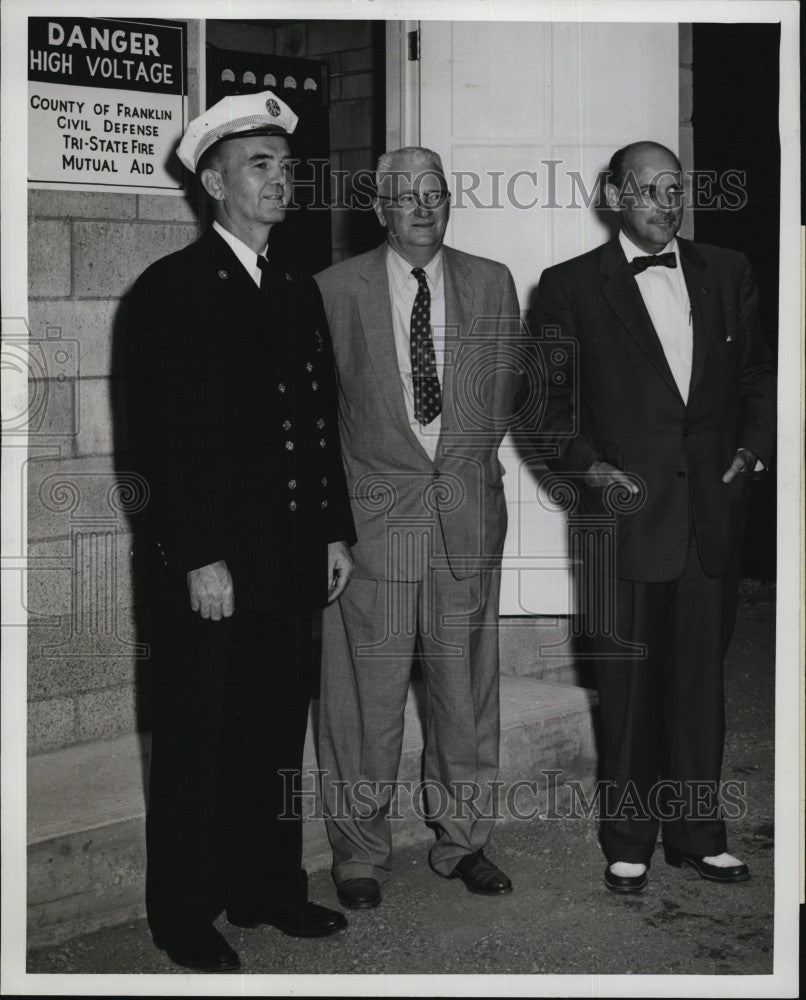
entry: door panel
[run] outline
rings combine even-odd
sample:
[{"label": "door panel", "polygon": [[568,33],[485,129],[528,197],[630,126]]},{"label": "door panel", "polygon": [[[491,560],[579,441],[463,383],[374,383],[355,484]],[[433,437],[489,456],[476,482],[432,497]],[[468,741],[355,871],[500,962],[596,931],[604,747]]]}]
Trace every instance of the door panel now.
[{"label": "door panel", "polygon": [[[608,239],[610,218],[584,202],[614,149],[638,138],[650,138],[676,149],[678,132],[678,26],[674,24],[422,21],[420,25],[420,143],[440,153],[456,200],[445,241],[456,248],[505,262],[513,274],[522,311],[526,312],[543,268],[594,247]],[[538,489],[534,457],[519,451],[507,440],[501,450],[510,520],[505,554],[501,614],[564,614],[573,609],[564,517]]]}]

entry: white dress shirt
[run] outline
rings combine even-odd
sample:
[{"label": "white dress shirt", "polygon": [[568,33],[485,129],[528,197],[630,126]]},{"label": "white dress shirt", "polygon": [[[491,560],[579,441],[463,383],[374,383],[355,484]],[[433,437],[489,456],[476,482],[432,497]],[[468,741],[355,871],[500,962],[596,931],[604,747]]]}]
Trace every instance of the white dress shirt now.
[{"label": "white dress shirt", "polygon": [[[683,400],[687,403],[692,369],[693,341],[692,312],[681,264],[677,242],[675,237],[660,253],[674,252],[677,264],[675,269],[658,266],[653,266],[634,276]],[[618,237],[628,260],[647,254],[633,243],[621,230]],[[758,472],[765,468],[761,461],[757,460],[753,471]]]},{"label": "white dress shirt", "polygon": [[[677,264],[675,269],[659,266],[653,266],[634,276],[681,396],[687,403],[691,376],[693,348],[692,313],[680,260],[677,242],[674,237],[659,253],[674,252]],[[635,245],[621,230],[618,237],[628,261],[648,254]]]},{"label": "white dress shirt", "polygon": [[259,289],[261,282],[261,271],[257,264],[257,256],[266,257],[268,244],[259,255],[242,241],[227,230],[216,221],[213,221],[213,228],[229,245]]},{"label": "white dress shirt", "polygon": [[[411,273],[413,266],[389,246],[387,250],[386,263],[392,311],[393,330],[399,370],[403,387],[407,414],[411,428],[431,459],[435,457],[441,426],[441,414],[424,427],[414,417],[414,391],[411,368],[410,329],[411,315],[418,288],[418,281]],[[441,388],[443,381],[445,331],[445,304],[443,259],[441,249],[424,268],[431,299],[430,308],[431,329],[436,358],[437,374]]]}]

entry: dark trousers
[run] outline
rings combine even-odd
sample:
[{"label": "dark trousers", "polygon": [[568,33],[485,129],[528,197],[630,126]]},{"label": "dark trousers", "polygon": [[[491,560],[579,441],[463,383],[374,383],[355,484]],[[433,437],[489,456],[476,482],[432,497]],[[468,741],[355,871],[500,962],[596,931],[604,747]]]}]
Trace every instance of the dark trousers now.
[{"label": "dark trousers", "polygon": [[146,902],[149,925],[155,937],[183,936],[211,923],[223,909],[298,908],[307,900],[307,879],[301,866],[302,836],[301,817],[288,818],[293,813],[292,786],[299,783],[311,685],[312,655],[311,614],[271,615],[236,612],[232,618],[213,623],[188,610],[161,615],[153,628],[154,657],[152,687],[154,710],[147,832]]},{"label": "dark trousers", "polygon": [[692,536],[685,568],[678,580],[657,583],[615,579],[615,619],[618,638],[647,647],[642,658],[601,659],[596,662],[596,681],[599,695],[604,747],[603,779],[613,783],[607,793],[600,838],[608,862],[649,863],[661,824],[665,847],[708,857],[726,851],[726,834],[717,799],[724,740],[723,662],[734,626],[737,600],[737,576],[713,578],[704,575]]}]

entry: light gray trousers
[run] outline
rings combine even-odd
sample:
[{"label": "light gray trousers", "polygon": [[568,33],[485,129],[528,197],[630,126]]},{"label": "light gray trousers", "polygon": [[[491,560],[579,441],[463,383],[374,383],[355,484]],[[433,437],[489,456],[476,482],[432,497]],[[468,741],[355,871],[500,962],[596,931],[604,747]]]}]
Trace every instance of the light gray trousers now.
[{"label": "light gray trousers", "polygon": [[[493,784],[498,776],[500,731],[498,633],[500,572],[486,570],[460,582],[447,570],[428,569],[419,582],[393,582],[353,578],[342,597],[324,611],[319,753],[326,824],[333,852],[333,875],[336,885],[351,878],[372,877],[383,883],[391,872],[392,824],[388,815],[393,791],[381,786],[396,779],[401,758],[405,708],[415,645],[419,645],[424,678],[426,715],[425,785],[439,784],[439,794],[428,794],[428,809],[440,830],[429,856],[431,867],[446,877],[462,857],[486,846],[494,826]],[[370,788],[372,805],[366,804]]]}]

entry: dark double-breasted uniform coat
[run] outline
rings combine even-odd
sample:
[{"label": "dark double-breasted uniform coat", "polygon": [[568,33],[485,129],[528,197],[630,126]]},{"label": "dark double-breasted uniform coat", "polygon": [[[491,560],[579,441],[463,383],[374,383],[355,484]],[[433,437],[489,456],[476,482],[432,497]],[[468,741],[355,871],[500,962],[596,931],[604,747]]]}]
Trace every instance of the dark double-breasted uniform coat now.
[{"label": "dark double-breasted uniform coat", "polygon": [[[152,264],[137,281],[128,300],[126,360],[127,414],[134,466],[149,482],[147,549],[152,557],[147,586],[153,603],[152,646],[153,743],[148,832],[147,904],[151,930],[165,937],[207,924],[225,907],[251,908],[305,902],[300,822],[276,821],[287,802],[287,781],[278,770],[300,768],[311,682],[310,612],[325,603],[328,542],[355,540],[339,447],[332,352],[319,292],[312,279],[292,276],[272,262],[259,289],[226,242],[212,228],[193,244]],[[224,559],[233,578],[235,614],[216,623],[190,611],[186,578],[189,571]]]}]

